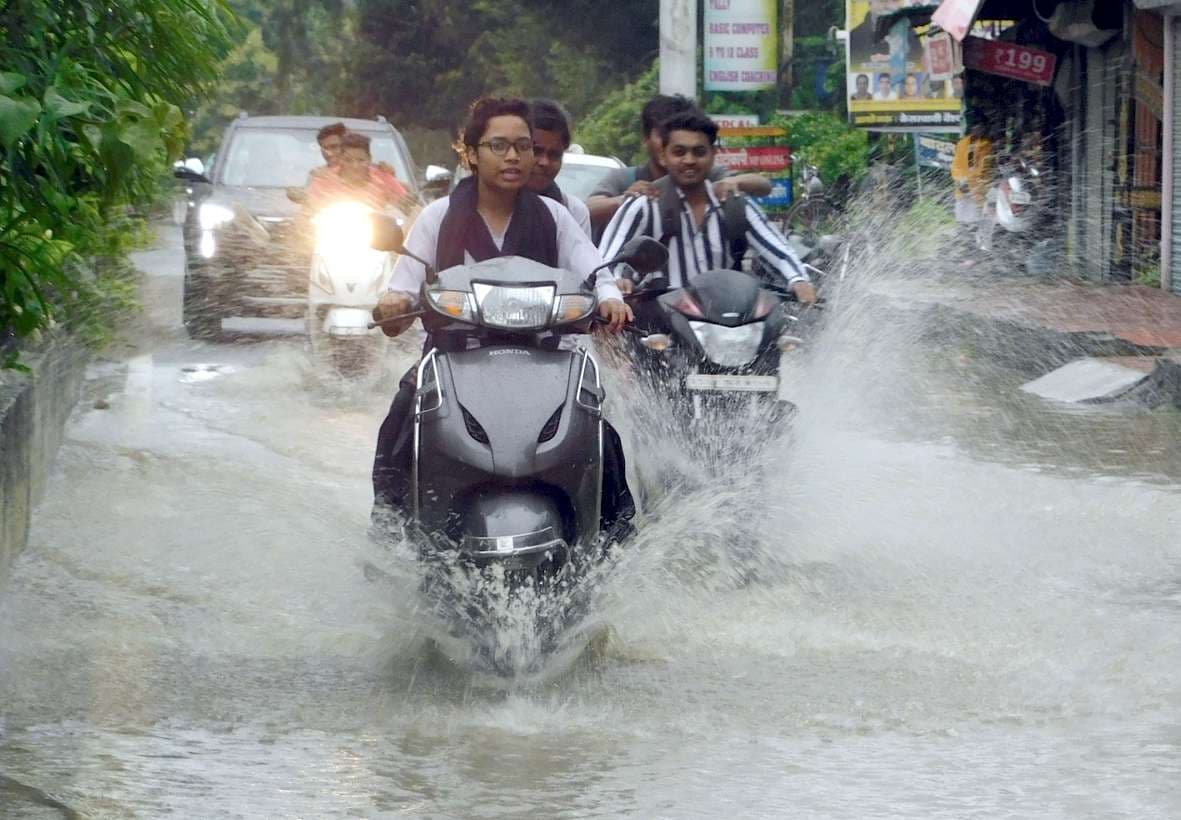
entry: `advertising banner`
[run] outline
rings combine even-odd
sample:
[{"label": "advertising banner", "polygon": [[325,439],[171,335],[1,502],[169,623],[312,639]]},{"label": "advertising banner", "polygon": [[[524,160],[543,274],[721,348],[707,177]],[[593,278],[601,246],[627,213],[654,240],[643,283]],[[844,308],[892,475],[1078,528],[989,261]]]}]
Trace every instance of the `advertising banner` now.
[{"label": "advertising banner", "polygon": [[777,210],[786,208],[792,204],[791,155],[790,148],[785,146],[760,146],[758,147],[720,147],[716,149],[715,162],[735,173],[757,172],[767,176],[772,186],[772,192],[767,196],[753,199],[766,209]]},{"label": "advertising banner", "polygon": [[1050,86],[1053,82],[1056,60],[1055,54],[1026,46],[975,37],[969,37],[964,40],[964,65],[968,68],[1041,86]]},{"label": "advertising banner", "polygon": [[[910,18],[901,14],[886,20],[889,12],[932,3],[889,2],[885,0],[847,0],[848,56],[847,78],[849,119],[853,126],[876,130],[903,131],[959,132],[962,120],[962,79],[957,77],[946,78],[949,55],[939,39],[934,40],[937,52],[930,56]],[[936,63],[940,79],[932,76],[931,59]],[[889,28],[878,26],[885,19]]]},{"label": "advertising banner", "polygon": [[748,91],[775,88],[778,80],[778,0],[706,0],[704,20],[704,88],[711,91]]},{"label": "advertising banner", "polygon": [[740,172],[750,171],[767,174],[790,169],[790,151],[789,147],[771,146],[763,147],[720,147],[716,149],[715,162],[733,171]]},{"label": "advertising banner", "polygon": [[916,161],[920,166],[940,169],[950,171],[954,159],[956,147],[956,141],[936,136],[924,134],[915,134],[916,150]]}]

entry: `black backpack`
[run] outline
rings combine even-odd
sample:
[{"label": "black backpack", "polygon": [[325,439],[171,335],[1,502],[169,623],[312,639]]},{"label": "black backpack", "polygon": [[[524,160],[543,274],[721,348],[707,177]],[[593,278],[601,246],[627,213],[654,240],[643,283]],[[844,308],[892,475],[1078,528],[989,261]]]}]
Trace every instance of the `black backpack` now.
[{"label": "black backpack", "polygon": [[[723,244],[730,250],[730,267],[735,270],[743,270],[743,260],[749,248],[746,236],[750,226],[746,215],[746,197],[742,195],[732,195],[721,204]],[[669,177],[665,176],[653,183],[660,189],[658,208],[661,220],[661,234],[658,240],[667,247],[672,237],[678,235],[681,225],[682,214],[681,199]]]}]

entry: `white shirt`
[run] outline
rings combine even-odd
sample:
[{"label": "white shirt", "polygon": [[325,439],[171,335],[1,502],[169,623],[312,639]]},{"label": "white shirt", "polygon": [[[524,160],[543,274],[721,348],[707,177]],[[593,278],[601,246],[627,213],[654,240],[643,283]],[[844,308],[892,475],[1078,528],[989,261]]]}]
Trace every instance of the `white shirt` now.
[{"label": "white shirt", "polygon": [[[558,266],[574,273],[583,280],[604,262],[588,233],[583,230],[563,204],[543,197],[541,201],[548,207],[557,227]],[[436,267],[436,253],[439,231],[448,208],[449,196],[434,201],[421,211],[404,243],[407,250]],[[401,255],[396,263],[388,287],[389,291],[411,294],[416,303],[427,273],[422,264],[406,255]],[[604,268],[596,274],[595,292],[600,303],[609,299],[623,300],[615,281],[615,274]],[[503,248],[504,234],[498,235],[489,229],[497,249]],[[465,252],[465,261],[471,265],[476,261]]]},{"label": "white shirt", "polygon": [[[666,239],[670,257],[667,267],[671,288],[682,287],[697,275],[712,270],[731,267],[730,249],[723,236],[724,217],[720,204],[713,191],[713,183],[706,181],[706,188],[709,204],[703,225],[697,228],[691,207],[678,188],[681,204],[678,233]],[[781,232],[769,222],[761,209],[748,198],[746,202],[747,240],[748,250],[781,275],[788,284],[810,280],[805,269]],[[600,243],[600,249],[605,259],[614,258],[627,241],[637,236],[648,236],[664,241],[659,199],[641,196],[631,198],[618,210],[605,230]]]},{"label": "white shirt", "polygon": [[566,205],[579,227],[585,232],[588,237],[592,236],[592,230],[591,219],[589,209],[583,200],[573,195],[564,194],[566,201]]}]

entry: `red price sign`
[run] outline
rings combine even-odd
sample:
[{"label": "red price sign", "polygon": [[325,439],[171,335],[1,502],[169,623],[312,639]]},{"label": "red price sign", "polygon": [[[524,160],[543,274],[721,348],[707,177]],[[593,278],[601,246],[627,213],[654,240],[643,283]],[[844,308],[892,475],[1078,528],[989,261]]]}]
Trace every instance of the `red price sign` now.
[{"label": "red price sign", "polygon": [[1046,87],[1052,84],[1056,61],[1055,55],[1041,50],[1005,42],[986,40],[982,38],[970,37],[964,40],[963,59],[965,67]]}]

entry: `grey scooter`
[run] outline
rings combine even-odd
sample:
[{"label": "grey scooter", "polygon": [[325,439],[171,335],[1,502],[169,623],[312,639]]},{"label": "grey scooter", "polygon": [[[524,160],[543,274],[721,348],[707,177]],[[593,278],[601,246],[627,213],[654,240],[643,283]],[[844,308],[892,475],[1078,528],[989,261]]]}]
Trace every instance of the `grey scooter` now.
[{"label": "grey scooter", "polygon": [[[606,537],[600,530],[604,426],[599,368],[589,351],[559,345],[565,335],[588,332],[598,306],[589,280],[518,257],[503,257],[429,273],[421,293],[422,317],[432,339],[418,368],[410,497],[411,533],[428,568],[425,586],[437,605],[450,605],[477,634],[488,628],[469,590],[455,590],[456,579],[495,578],[505,587],[522,587],[547,592],[575,582],[605,553]],[[643,272],[659,269],[667,261],[667,249],[652,239],[630,242],[610,264],[625,262]],[[379,230],[381,248],[406,253],[395,225]],[[562,624],[547,623],[543,631],[561,631]]]}]

